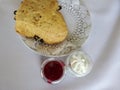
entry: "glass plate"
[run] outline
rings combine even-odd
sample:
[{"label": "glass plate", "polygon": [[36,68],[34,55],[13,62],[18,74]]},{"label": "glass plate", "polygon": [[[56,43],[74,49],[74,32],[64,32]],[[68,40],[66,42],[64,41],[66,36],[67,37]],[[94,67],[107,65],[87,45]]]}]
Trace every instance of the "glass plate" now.
[{"label": "glass plate", "polygon": [[64,42],[57,44],[53,45],[49,45],[44,43],[43,44],[39,44],[38,42],[33,39],[24,37],[22,37],[23,42],[31,49],[41,55],[46,56],[53,57],[64,56],[68,55],[74,51],[80,48],[81,46],[85,41],[88,37],[91,27],[91,24],[90,15],[87,9],[84,5],[74,6],[74,5],[63,2],[60,2],[59,0],[59,5],[63,7],[62,8],[60,11],[62,14],[66,22],[69,32],[69,33],[66,40]]}]

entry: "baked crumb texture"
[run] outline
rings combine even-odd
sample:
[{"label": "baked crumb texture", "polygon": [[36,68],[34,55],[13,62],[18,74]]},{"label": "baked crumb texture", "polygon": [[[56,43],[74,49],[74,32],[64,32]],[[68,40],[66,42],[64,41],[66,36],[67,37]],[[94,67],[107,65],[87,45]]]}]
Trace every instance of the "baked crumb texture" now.
[{"label": "baked crumb texture", "polygon": [[15,14],[16,23],[15,27],[16,29],[16,33],[17,31],[20,35],[28,37],[32,37],[37,36],[44,40],[45,43],[50,44],[54,44],[59,43],[63,41],[64,41],[67,36],[68,32],[66,24],[64,19],[62,15],[59,11],[59,10],[63,8],[62,7],[58,5],[58,4],[57,0],[24,0],[21,4],[19,8],[15,13],[16,15]]}]

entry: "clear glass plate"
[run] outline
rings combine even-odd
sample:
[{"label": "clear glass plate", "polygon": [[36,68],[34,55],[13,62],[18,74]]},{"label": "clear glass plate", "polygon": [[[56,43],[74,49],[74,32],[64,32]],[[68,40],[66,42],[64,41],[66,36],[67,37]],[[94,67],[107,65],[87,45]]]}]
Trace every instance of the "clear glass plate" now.
[{"label": "clear glass plate", "polygon": [[62,8],[60,11],[62,14],[67,24],[67,25],[69,32],[69,33],[66,40],[64,42],[57,44],[53,45],[49,45],[44,43],[45,44],[39,44],[38,42],[34,41],[34,39],[22,37],[23,42],[31,49],[41,55],[46,56],[53,57],[64,56],[68,55],[74,51],[80,48],[81,46],[85,41],[88,37],[89,33],[91,29],[91,24],[90,15],[87,8],[83,5],[81,5],[77,6],[77,7],[71,4],[69,4],[65,2],[60,2],[59,0],[59,5],[63,7]]}]

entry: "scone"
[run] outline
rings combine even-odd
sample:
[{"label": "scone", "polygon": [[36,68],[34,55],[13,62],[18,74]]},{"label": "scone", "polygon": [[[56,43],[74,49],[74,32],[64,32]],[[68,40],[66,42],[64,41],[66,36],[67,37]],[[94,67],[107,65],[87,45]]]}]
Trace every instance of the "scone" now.
[{"label": "scone", "polygon": [[62,14],[58,11],[60,7],[58,4],[57,0],[24,0],[21,4],[19,8],[16,13],[15,17],[16,21],[16,26],[15,24],[16,30],[20,35],[28,37],[32,37],[37,36],[41,38],[45,43],[50,44],[54,44],[59,43],[63,41],[64,41],[67,36],[68,33],[67,26],[63,17]]}]

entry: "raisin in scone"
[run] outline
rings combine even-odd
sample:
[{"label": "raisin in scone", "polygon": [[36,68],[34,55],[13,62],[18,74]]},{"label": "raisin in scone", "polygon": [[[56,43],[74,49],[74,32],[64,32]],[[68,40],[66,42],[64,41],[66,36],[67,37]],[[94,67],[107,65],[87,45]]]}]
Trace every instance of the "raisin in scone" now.
[{"label": "raisin in scone", "polygon": [[15,17],[16,21],[16,26],[15,24],[16,30],[20,35],[28,37],[32,37],[37,36],[44,40],[45,43],[50,44],[54,44],[59,43],[63,41],[64,41],[67,36],[68,32],[66,24],[64,19],[61,13],[58,11],[60,7],[59,6],[57,0],[24,0],[21,4],[19,8],[16,13]]}]

